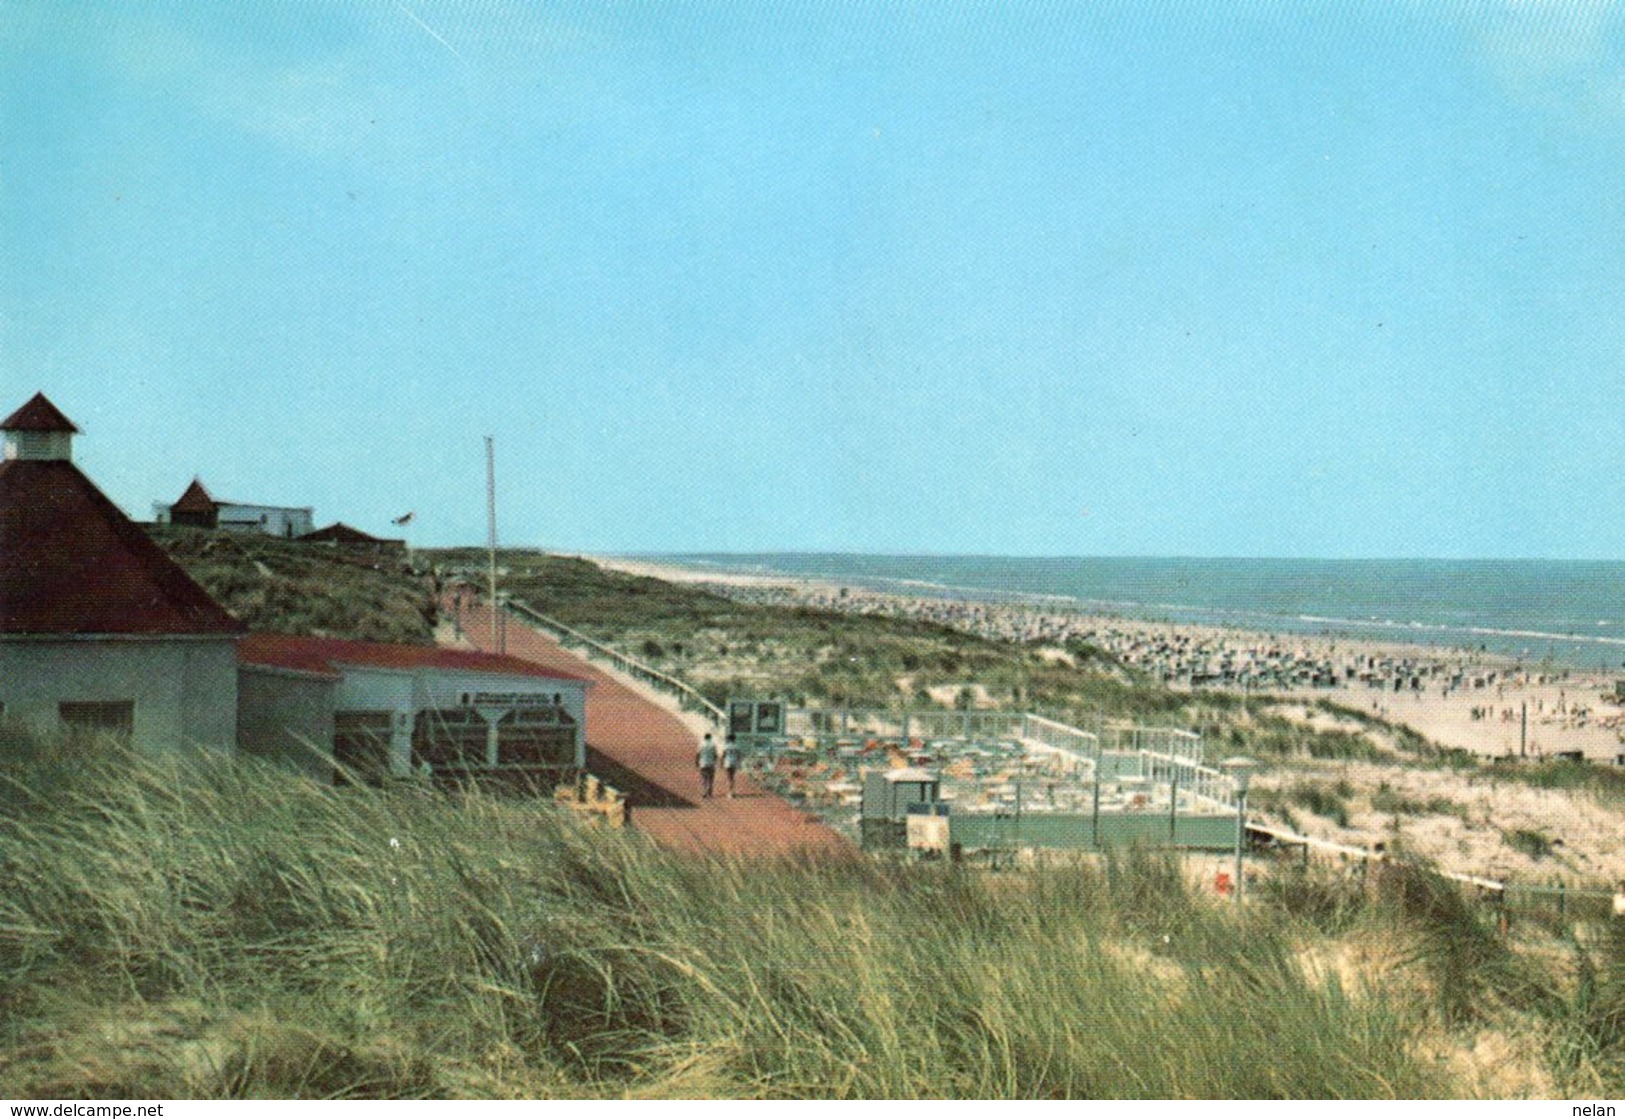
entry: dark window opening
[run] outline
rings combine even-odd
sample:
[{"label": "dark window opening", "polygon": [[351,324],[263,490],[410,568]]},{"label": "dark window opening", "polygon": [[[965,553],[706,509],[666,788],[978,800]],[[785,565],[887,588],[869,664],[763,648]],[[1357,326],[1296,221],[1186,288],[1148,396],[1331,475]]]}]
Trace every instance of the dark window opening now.
[{"label": "dark window opening", "polygon": [[104,702],[75,702],[67,701],[59,703],[59,714],[63,722],[73,731],[109,735],[127,744],[132,740],[135,704],[132,700]]},{"label": "dark window opening", "polygon": [[412,752],[414,767],[427,764],[437,771],[484,767],[486,763],[487,723],[474,709],[445,709],[419,712],[414,730]]},{"label": "dark window opening", "polygon": [[[576,723],[567,711],[555,706],[524,707],[506,713],[497,724],[497,767],[567,769],[575,767]],[[417,719],[413,737],[413,766],[427,764],[438,773],[488,768],[488,723],[476,710],[467,708],[422,711]]]},{"label": "dark window opening", "polygon": [[341,712],[334,715],[334,759],[338,764],[334,784],[381,784],[390,771],[390,750],[392,718],[390,712]]},{"label": "dark window opening", "polygon": [[499,725],[498,761],[500,765],[533,766],[551,768],[569,768],[575,764],[575,721],[560,707],[519,708]]}]

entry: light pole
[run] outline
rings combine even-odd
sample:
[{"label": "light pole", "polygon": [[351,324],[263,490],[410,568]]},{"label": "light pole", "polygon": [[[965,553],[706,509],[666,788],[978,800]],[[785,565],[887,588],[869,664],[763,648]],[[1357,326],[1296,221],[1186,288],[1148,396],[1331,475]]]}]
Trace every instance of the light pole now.
[{"label": "light pole", "polygon": [[1237,905],[1242,901],[1244,886],[1243,860],[1245,840],[1245,827],[1247,796],[1251,773],[1259,764],[1252,759],[1240,755],[1225,760],[1221,765],[1232,777],[1237,786],[1237,821],[1235,847],[1235,874],[1234,895]]},{"label": "light pole", "polygon": [[1095,743],[1093,770],[1093,782],[1091,824],[1093,847],[1097,853],[1100,848],[1100,790],[1102,754],[1102,748],[1100,734],[1094,734]]}]

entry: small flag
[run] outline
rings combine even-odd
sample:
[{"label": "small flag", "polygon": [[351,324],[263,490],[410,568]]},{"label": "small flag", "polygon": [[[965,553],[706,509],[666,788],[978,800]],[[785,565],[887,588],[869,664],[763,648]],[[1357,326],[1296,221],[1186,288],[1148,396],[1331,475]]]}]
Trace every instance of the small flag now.
[{"label": "small flag", "polygon": [[405,526],[411,523],[415,515],[415,511],[412,511],[394,519],[392,523],[397,526]]}]

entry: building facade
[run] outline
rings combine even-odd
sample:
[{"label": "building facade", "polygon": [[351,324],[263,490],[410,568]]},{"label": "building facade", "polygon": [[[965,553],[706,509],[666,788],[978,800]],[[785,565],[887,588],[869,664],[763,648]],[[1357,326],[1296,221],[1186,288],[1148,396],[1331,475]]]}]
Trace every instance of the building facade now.
[{"label": "building facade", "polygon": [[7,443],[0,466],[0,713],[46,730],[64,725],[112,733],[144,751],[187,745],[230,751],[235,745],[237,702],[236,641],[245,628],[195,583],[81,473],[72,461],[72,438],[79,430],[41,394],[0,423]]},{"label": "building facade", "polygon": [[203,528],[262,533],[291,540],[311,533],[314,528],[313,507],[282,507],[240,503],[221,500],[211,495],[200,479],[195,478],[174,504],[154,504],[154,519],[157,523],[185,525]]},{"label": "building facade", "polygon": [[454,649],[253,633],[239,642],[240,692],[238,739],[244,752],[285,760],[318,778],[370,781],[415,774],[455,780],[499,777],[546,787],[572,778],[586,766],[586,679],[552,672],[517,658]]}]

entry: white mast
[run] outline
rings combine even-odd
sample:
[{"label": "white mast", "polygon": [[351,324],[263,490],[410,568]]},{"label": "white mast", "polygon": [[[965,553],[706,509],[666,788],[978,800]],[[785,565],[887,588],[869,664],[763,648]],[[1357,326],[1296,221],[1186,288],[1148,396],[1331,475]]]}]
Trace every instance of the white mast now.
[{"label": "white mast", "polygon": [[494,441],[492,436],[486,436],[487,478],[488,543],[489,555],[489,597],[491,613],[491,647],[494,652],[505,652],[499,619],[500,613],[497,588],[497,562],[496,557],[497,541],[496,498],[494,464]]}]

